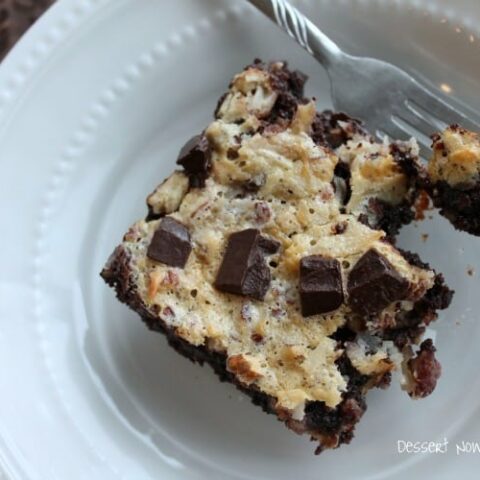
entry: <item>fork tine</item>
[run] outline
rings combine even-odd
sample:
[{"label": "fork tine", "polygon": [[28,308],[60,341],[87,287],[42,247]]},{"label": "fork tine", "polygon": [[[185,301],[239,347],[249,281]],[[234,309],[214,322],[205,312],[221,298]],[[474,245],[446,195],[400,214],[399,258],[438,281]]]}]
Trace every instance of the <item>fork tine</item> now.
[{"label": "fork tine", "polygon": [[412,135],[399,125],[392,119],[388,120],[382,126],[383,131],[390,139],[395,140],[401,140],[406,141],[410,139]]},{"label": "fork tine", "polygon": [[[408,140],[413,137],[410,133],[392,119],[383,125],[384,132],[388,135],[390,139],[397,140]],[[429,145],[425,143],[422,139],[417,138],[417,142],[419,146],[420,155],[423,159],[428,160],[431,156],[431,149]]]},{"label": "fork tine", "polygon": [[439,96],[435,95],[426,88],[416,82],[417,83],[416,88],[410,91],[411,97],[410,101],[417,105],[424,110],[447,124],[459,124],[468,129],[476,131],[480,131],[480,119],[476,113],[469,111],[469,117],[450,104],[445,100]]},{"label": "fork tine", "polygon": [[397,112],[398,117],[402,120],[408,124],[414,129],[418,131],[424,135],[424,136],[429,137],[439,129],[438,122],[433,123],[425,119],[420,112],[406,104],[406,108],[402,109]]},{"label": "fork tine", "polygon": [[418,141],[419,149],[419,156],[426,161],[430,160],[432,156],[432,152],[431,148],[424,143],[420,141]]}]

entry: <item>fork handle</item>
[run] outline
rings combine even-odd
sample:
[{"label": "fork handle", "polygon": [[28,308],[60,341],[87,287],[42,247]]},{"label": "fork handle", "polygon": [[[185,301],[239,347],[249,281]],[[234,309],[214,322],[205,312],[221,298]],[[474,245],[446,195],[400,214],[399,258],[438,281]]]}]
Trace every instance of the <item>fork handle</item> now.
[{"label": "fork handle", "polygon": [[262,12],[273,21],[306,50],[311,54],[327,69],[344,55],[343,51],[327,36],[304,15],[286,0],[247,0],[254,6]]}]

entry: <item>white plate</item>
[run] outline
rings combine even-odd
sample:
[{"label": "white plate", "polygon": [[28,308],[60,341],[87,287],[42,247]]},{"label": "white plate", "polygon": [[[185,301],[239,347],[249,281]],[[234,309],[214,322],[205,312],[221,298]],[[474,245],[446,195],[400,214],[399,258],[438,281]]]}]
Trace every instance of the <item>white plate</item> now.
[{"label": "white plate", "polygon": [[[435,218],[403,232],[400,245],[418,251],[442,271],[457,292],[453,305],[436,324],[437,344],[445,372],[433,397],[414,403],[396,387],[369,395],[369,408],[351,445],[315,458],[308,438],[298,437],[252,405],[231,386],[220,384],[209,369],[195,366],[168,348],[162,336],[148,332],[135,315],[117,302],[98,276],[101,266],[130,223],[145,213],[144,197],[173,167],[176,153],[184,140],[208,123],[217,98],[225,90],[231,75],[258,56],[268,59],[284,58],[311,75],[307,93],[316,95],[321,106],[328,105],[327,80],[320,67],[274,27],[239,1],[200,0],[62,0],[37,24],[0,68],[0,201],[2,216],[0,329],[0,462],[11,479],[224,479],[229,478],[304,479],[452,478],[453,473],[464,479],[476,478],[480,454],[456,455],[454,442],[480,440],[479,399],[479,279],[466,273],[469,266],[477,266],[479,240],[456,232],[442,219]],[[346,49],[388,59],[440,85],[444,83],[469,104],[479,107],[478,82],[480,78],[478,26],[480,11],[476,0],[455,1],[456,10],[451,12],[449,1],[312,0],[300,2],[301,7]],[[450,442],[448,454],[407,455],[397,453],[397,440],[441,440],[446,436]],[[428,242],[420,241],[421,233],[430,233]]]}]

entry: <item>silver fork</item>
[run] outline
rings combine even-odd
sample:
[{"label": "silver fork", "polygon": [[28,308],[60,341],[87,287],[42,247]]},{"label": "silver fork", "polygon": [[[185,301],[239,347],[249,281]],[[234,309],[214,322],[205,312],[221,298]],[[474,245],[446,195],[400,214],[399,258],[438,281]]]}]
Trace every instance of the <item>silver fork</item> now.
[{"label": "silver fork", "polygon": [[422,137],[417,136],[422,157],[428,158],[430,154],[429,136],[446,125],[459,124],[470,130],[480,131],[480,116],[474,112],[459,108],[429,90],[404,71],[389,63],[375,59],[349,55],[342,50],[305,16],[286,0],[248,0],[286,32],[321,63],[326,69],[330,78],[331,92],[334,108],[364,121],[368,129],[382,139],[387,134],[390,138],[407,140],[415,133],[419,132]]}]

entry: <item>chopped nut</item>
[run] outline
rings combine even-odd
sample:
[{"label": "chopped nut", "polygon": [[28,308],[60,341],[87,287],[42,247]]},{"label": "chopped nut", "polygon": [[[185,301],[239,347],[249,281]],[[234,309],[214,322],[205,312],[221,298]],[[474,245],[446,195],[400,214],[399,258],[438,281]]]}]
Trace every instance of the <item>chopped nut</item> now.
[{"label": "chopped nut", "polygon": [[253,329],[253,334],[263,338],[264,337],[266,336],[266,328],[265,321],[264,319],[260,319],[255,325]]},{"label": "chopped nut", "polygon": [[194,210],[190,216],[190,218],[194,218],[202,211],[206,209],[209,204],[209,203],[207,200],[205,203],[204,201],[201,205],[200,204],[196,210]]},{"label": "chopped nut", "polygon": [[189,181],[187,176],[182,172],[176,171],[160,185],[156,189],[147,199],[147,203],[152,213],[156,215],[166,215],[175,212],[179,207],[184,197],[188,191],[189,185]]},{"label": "chopped nut", "polygon": [[202,345],[205,340],[205,333],[206,329],[202,327],[202,325],[197,322],[190,322],[189,324],[184,326],[180,326],[175,329],[175,334],[180,337],[186,340],[190,343],[194,345]]},{"label": "chopped nut", "polygon": [[163,309],[162,314],[162,316],[171,318],[175,317],[175,314],[172,308],[168,306],[167,306]]},{"label": "chopped nut", "polygon": [[168,270],[165,275],[162,281],[162,284],[168,287],[173,287],[178,286],[179,282],[178,274],[172,270]]},{"label": "chopped nut", "polygon": [[419,221],[420,220],[424,220],[425,218],[425,212],[429,210],[430,208],[430,199],[428,195],[425,191],[421,191],[418,196],[417,200],[416,200],[414,205],[415,211],[415,220]]},{"label": "chopped nut", "polygon": [[259,343],[263,342],[264,338],[263,336],[257,333],[253,333],[251,336],[252,341],[256,342],[254,343]]},{"label": "chopped nut", "polygon": [[222,336],[223,332],[219,329],[217,325],[209,321],[206,325],[207,334],[210,339],[214,339]]},{"label": "chopped nut", "polygon": [[171,270],[168,270],[164,275],[161,269],[154,269],[149,275],[149,279],[148,290],[147,294],[150,301],[153,301],[156,295],[161,287],[166,288],[176,287],[179,282],[178,274]]},{"label": "chopped nut", "polygon": [[280,308],[273,308],[271,311],[273,317],[278,318],[280,318],[286,315],[286,311]]},{"label": "chopped nut", "polygon": [[367,353],[367,344],[349,343],[347,345],[347,355],[354,367],[362,374],[372,376],[381,377],[387,373],[395,369],[395,366],[393,362],[389,357],[387,351],[383,350],[379,350],[375,353]]},{"label": "chopped nut", "polygon": [[249,303],[244,303],[241,308],[240,313],[241,318],[246,321],[251,321],[252,319],[252,313],[251,304]]},{"label": "chopped nut", "polygon": [[238,354],[239,355],[234,355],[228,358],[227,362],[227,366],[228,370],[237,375],[240,379],[246,383],[251,383],[258,379],[262,377],[262,375],[257,367],[256,363],[252,357],[248,358],[246,355]]},{"label": "chopped nut", "polygon": [[141,233],[138,224],[135,224],[130,228],[124,236],[123,240],[127,242],[136,242],[141,237]]},{"label": "chopped nut", "polygon": [[304,409],[305,401],[309,399],[305,391],[301,389],[291,389],[289,390],[282,390],[278,391],[278,401],[276,406],[277,410],[281,406],[282,406],[291,411],[295,411],[295,418],[300,421],[304,415]]},{"label": "chopped nut", "polygon": [[254,206],[255,218],[256,222],[261,223],[267,223],[271,218],[272,213],[268,203],[264,202],[256,202]]},{"label": "chopped nut", "polygon": [[148,301],[152,301],[157,293],[159,288],[162,276],[161,272],[157,269],[155,269],[149,274]]},{"label": "chopped nut", "polygon": [[305,358],[305,353],[304,348],[298,345],[288,345],[283,348],[282,353],[282,357],[285,362],[290,364],[295,363],[297,364],[302,362]]}]

